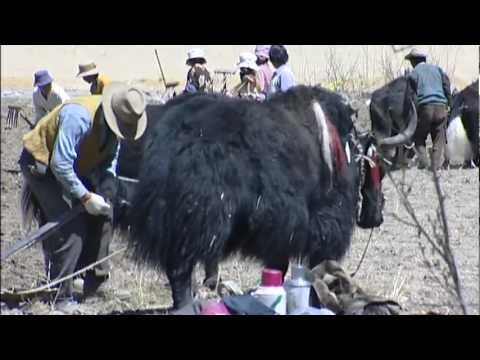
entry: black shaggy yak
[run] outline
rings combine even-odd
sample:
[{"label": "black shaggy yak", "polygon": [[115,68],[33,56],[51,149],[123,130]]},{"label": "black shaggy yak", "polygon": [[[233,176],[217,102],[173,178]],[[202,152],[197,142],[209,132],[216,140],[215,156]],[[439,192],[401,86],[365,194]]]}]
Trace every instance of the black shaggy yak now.
[{"label": "black shaggy yak", "polygon": [[[413,137],[417,128],[417,124],[418,120],[414,103],[415,99],[415,93],[404,75],[390,82],[373,93],[370,104],[370,110],[371,126],[373,133],[385,156],[392,164],[389,170],[394,170],[401,167],[405,163],[408,158],[412,159],[415,154],[413,147]],[[382,167],[386,168],[385,162]]]},{"label": "black shaggy yak", "polygon": [[192,273],[196,264],[202,262],[214,268],[219,261],[234,253],[262,260],[266,266],[287,271],[290,258],[308,259],[312,267],[327,259],[341,259],[348,249],[355,222],[366,228],[379,226],[382,222],[383,197],[373,138],[365,137],[359,142],[351,118],[351,110],[338,95],[324,89],[299,86],[262,103],[211,95],[182,96],[157,109],[150,108],[149,121],[156,122],[145,142],[145,151],[141,165],[138,188],[132,204],[130,242],[135,259],[166,271],[171,285],[175,309],[192,302]]}]

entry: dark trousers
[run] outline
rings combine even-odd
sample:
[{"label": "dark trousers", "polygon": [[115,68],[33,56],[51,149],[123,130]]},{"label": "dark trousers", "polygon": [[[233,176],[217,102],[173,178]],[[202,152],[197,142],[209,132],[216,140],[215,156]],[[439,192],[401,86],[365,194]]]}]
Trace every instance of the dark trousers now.
[{"label": "dark trousers", "polygon": [[[65,226],[54,235],[42,243],[47,274],[51,281],[67,276],[84,267],[108,255],[112,232],[111,222],[104,216],[92,216],[85,212]],[[62,186],[48,169],[46,176],[32,173],[31,168],[34,164],[34,160],[30,154],[24,150],[19,162],[24,179],[40,206],[43,217],[47,222],[54,220],[72,208],[63,197]],[[109,264],[105,262],[92,269],[86,276],[107,276],[109,272]],[[73,280],[66,280],[60,287],[59,296],[68,298],[72,293]]]},{"label": "dark trousers", "polygon": [[435,168],[438,169],[442,166],[442,159],[444,154],[446,143],[446,127],[448,115],[447,106],[443,104],[428,104],[419,106],[418,113],[418,126],[414,136],[415,146],[417,150],[421,168],[430,167],[426,149],[426,140],[430,134],[433,144],[431,161],[435,164]]}]

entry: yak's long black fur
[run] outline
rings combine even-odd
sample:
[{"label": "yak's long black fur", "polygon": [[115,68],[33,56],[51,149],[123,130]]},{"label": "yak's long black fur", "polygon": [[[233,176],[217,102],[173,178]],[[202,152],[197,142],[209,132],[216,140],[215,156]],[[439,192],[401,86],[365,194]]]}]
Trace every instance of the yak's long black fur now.
[{"label": "yak's long black fur", "polygon": [[354,223],[357,187],[356,171],[352,168],[343,176],[329,176],[329,170],[322,158],[317,124],[311,106],[313,100],[318,100],[331,122],[335,125],[344,144],[353,124],[339,96],[326,90],[299,86],[262,104],[212,95],[181,97],[156,110],[150,108],[149,121],[155,123],[147,140],[139,177],[140,183],[132,205],[130,244],[136,259],[172,273],[188,275],[197,262],[220,260],[235,252],[262,260],[268,265],[281,262],[292,257],[309,258],[317,263],[324,259],[339,259],[345,254],[349,246]]}]

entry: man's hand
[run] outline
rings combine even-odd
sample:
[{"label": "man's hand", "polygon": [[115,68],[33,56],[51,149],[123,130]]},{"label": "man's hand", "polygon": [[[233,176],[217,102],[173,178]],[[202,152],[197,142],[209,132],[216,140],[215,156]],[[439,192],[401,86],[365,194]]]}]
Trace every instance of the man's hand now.
[{"label": "man's hand", "polygon": [[82,197],[81,202],[85,207],[86,211],[90,214],[94,216],[98,216],[102,215],[109,216],[111,206],[105,201],[103,197],[97,194],[93,193],[88,193]]}]

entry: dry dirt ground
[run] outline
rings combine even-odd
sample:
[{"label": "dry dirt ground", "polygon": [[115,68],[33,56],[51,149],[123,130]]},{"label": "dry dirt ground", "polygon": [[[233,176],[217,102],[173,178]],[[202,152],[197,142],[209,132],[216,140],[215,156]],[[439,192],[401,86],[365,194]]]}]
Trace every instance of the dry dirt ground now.
[{"label": "dry dirt ground", "polygon": [[[383,184],[386,198],[385,221],[381,228],[375,229],[367,255],[355,279],[361,287],[373,294],[390,298],[400,303],[405,314],[424,314],[431,311],[442,314],[458,314],[459,310],[439,284],[435,282],[434,274],[438,275],[441,262],[435,261],[432,269],[425,265],[420,249],[420,244],[426,244],[424,239],[418,237],[416,230],[399,222],[392,214],[409,220],[390,181],[386,179]],[[448,196],[447,210],[452,239],[451,241],[460,274],[465,300],[470,314],[479,314],[479,182],[478,170],[450,170],[441,172],[441,186]],[[95,314],[130,313],[140,309],[165,309],[171,305],[170,291],[167,279],[164,274],[136,266],[127,256],[120,255],[112,260],[113,268],[111,287],[103,298],[94,298],[81,305],[80,314]],[[3,251],[25,235],[21,228],[19,208],[19,197],[22,179],[16,162],[21,151],[21,137],[27,130],[26,124],[19,119],[19,129],[5,129],[7,106],[14,103],[27,106],[27,115],[31,115],[30,97],[2,97],[1,116],[1,247]],[[44,279],[42,254],[38,245],[20,253],[7,260],[1,267],[1,289],[29,289]],[[406,172],[405,182],[411,185],[410,198],[420,220],[429,230],[428,217],[434,217],[437,204],[434,187],[428,172],[411,169]],[[222,279],[235,281],[244,289],[257,286],[262,268],[258,263],[234,258],[222,264]],[[354,234],[351,248],[342,264],[349,273],[355,270],[371,232],[357,229]],[[2,314],[56,314],[49,305],[39,300],[21,304],[19,308],[11,309],[2,303]],[[112,250],[125,246],[120,239],[114,239]],[[201,288],[200,297],[215,297],[213,293]],[[401,174],[397,173],[393,176],[399,181]],[[197,279],[202,278],[203,274],[198,274]]]}]

